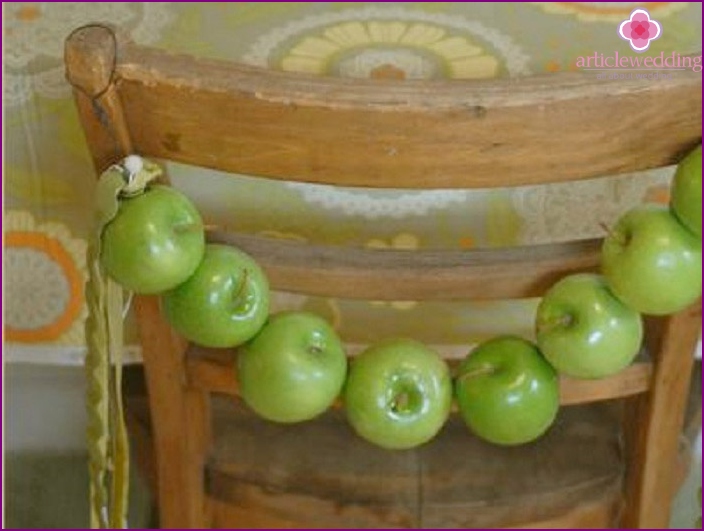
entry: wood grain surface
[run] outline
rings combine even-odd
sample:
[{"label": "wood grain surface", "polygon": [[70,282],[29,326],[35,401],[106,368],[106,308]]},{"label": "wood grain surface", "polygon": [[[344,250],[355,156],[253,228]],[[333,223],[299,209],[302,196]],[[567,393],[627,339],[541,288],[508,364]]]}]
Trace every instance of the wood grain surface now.
[{"label": "wood grain surface", "polygon": [[136,150],[146,155],[257,176],[350,186],[382,188],[489,188],[585,179],[673,164],[701,139],[701,74],[682,70],[670,80],[598,80],[593,72],[555,74],[489,81],[377,81],[308,76],[176,55],[125,45],[117,70],[124,108]]},{"label": "wood grain surface", "polygon": [[[596,503],[603,508],[614,508],[619,504],[622,467],[618,441],[618,414],[610,404],[563,408],[554,427],[536,443],[510,448],[489,445],[472,436],[458,417],[453,418],[431,444],[407,451],[387,451],[374,447],[354,434],[341,412],[331,412],[314,421],[291,426],[273,424],[257,418],[235,401],[215,400],[213,407],[217,442],[208,465],[208,493],[213,499],[228,503],[230,510],[224,513],[214,508],[215,522],[227,528],[233,520],[223,517],[233,510],[241,525],[307,527],[376,527],[475,528],[517,526],[570,513],[575,508]],[[613,520],[601,519],[600,525],[612,524],[616,511],[605,511]]]},{"label": "wood grain surface", "polygon": [[328,297],[375,300],[464,300],[514,299],[540,296],[557,281],[568,274],[597,270],[600,257],[600,240],[589,240],[564,243],[495,249],[455,250],[408,250],[374,249],[313,245],[255,236],[220,232],[211,234],[209,240],[236,246],[253,256],[265,271],[272,287],[278,290]]}]

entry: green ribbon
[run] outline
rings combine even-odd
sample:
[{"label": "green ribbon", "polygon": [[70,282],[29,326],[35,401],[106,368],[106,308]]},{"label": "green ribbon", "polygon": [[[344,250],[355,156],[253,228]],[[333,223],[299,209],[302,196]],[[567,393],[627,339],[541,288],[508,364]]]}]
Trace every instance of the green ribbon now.
[{"label": "green ribbon", "polygon": [[85,366],[87,381],[87,393],[86,398],[88,414],[87,438],[89,458],[90,496],[90,524],[93,529],[127,528],[129,480],[129,443],[123,412],[122,389],[122,359],[124,348],[123,326],[124,290],[106,274],[100,262],[102,231],[118,213],[120,198],[141,194],[150,182],[162,174],[161,168],[156,164],[133,155],[107,169],[99,178],[96,195],[96,227],[88,244],[87,255],[88,277],[85,293],[88,312],[85,328],[87,347]]}]

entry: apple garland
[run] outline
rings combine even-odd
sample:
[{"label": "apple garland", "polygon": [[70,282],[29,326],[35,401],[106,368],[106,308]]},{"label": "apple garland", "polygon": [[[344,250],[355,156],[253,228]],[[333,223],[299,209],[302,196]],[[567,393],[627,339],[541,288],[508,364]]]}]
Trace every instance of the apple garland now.
[{"label": "apple garland", "polygon": [[[309,420],[323,413],[342,395],[349,422],[359,436],[386,449],[407,449],[426,443],[438,433],[449,416],[453,395],[467,427],[480,438],[501,445],[523,444],[538,438],[551,427],[559,408],[558,372],[577,378],[602,378],[619,372],[632,362],[642,346],[643,328],[641,314],[666,315],[683,309],[701,297],[701,144],[680,163],[673,180],[671,206],[640,205],[624,215],[608,233],[602,247],[602,274],[577,274],[563,278],[544,295],[536,314],[536,343],[505,335],[480,344],[460,365],[453,382],[448,365],[431,348],[410,339],[385,340],[368,348],[348,364],[341,339],[324,319],[306,312],[284,312],[269,317],[269,286],[265,275],[255,260],[237,248],[206,243],[203,222],[194,205],[178,190],[151,182],[162,173],[156,164],[132,155],[102,174],[99,186],[99,229],[89,256],[91,278],[87,295],[91,312],[87,325],[89,344],[88,366],[93,523],[103,527],[124,522],[124,466],[126,437],[119,407],[119,361],[115,312],[121,312],[121,294],[116,295],[115,285],[138,294],[161,294],[165,316],[175,330],[194,343],[217,348],[239,347],[237,370],[242,400],[257,414],[273,422],[292,423]],[[110,494],[105,482],[109,475],[118,476]],[[115,436],[122,468],[115,469]],[[110,361],[116,363],[114,375],[109,372]],[[106,518],[109,509],[120,514]]]}]

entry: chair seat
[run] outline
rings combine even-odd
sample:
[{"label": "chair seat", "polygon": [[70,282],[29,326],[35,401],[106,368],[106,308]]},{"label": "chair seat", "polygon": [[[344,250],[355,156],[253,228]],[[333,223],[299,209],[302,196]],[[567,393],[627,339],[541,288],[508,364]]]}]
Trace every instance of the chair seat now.
[{"label": "chair seat", "polygon": [[610,525],[618,507],[623,469],[620,450],[618,413],[612,404],[566,407],[549,434],[534,444],[512,448],[495,447],[472,436],[456,414],[433,442],[415,450],[391,452],[377,448],[355,436],[341,411],[332,411],[312,422],[291,426],[273,424],[257,418],[237,400],[218,398],[213,400],[214,447],[207,466],[207,492],[214,501],[216,527],[414,527],[432,528],[505,527],[545,521],[573,511],[577,506],[592,507],[591,513],[599,516],[599,525]]},{"label": "chair seat", "polygon": [[[211,508],[212,528],[424,527],[429,528],[604,528],[615,527],[621,506],[624,465],[622,460],[620,400],[563,407],[553,428],[536,443],[510,448],[486,444],[469,433],[458,416],[453,414],[445,429],[429,444],[413,451],[391,452],[376,448],[355,436],[344,418],[344,410],[333,410],[311,422],[294,425],[277,425],[258,418],[234,396],[212,396],[213,444],[206,467],[206,491]],[[125,375],[129,425],[136,457],[152,488],[156,488],[150,416],[141,367],[130,367]],[[691,445],[701,424],[701,372],[699,365],[692,378],[685,434],[678,464],[675,485],[680,485],[688,471]]]}]

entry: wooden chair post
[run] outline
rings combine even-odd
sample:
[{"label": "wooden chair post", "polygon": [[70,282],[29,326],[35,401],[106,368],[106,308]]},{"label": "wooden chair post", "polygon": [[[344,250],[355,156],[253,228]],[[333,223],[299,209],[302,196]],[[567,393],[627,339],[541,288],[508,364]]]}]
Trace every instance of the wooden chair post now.
[{"label": "wooden chair post", "polygon": [[205,459],[210,440],[210,414],[209,399],[205,392],[189,387],[184,362],[184,358],[188,345],[183,339],[176,335],[161,314],[158,297],[138,297],[135,302],[135,308],[139,323],[151,415],[153,419],[154,441],[157,463],[158,500],[161,528],[201,528],[209,526],[209,513],[204,492],[205,476]]},{"label": "wooden chair post", "polygon": [[[189,389],[183,362],[187,344],[173,334],[170,328],[162,319],[156,297],[135,297],[134,306],[140,331],[153,425],[161,528],[199,528],[208,526],[203,482],[205,454],[209,441],[209,403],[204,393]],[[97,173],[102,172],[105,168],[133,151],[133,145],[114,77],[119,51],[119,38],[110,27],[99,25],[91,25],[76,30],[66,41],[65,56],[67,80],[72,84],[81,121]]]},{"label": "wooden chair post", "polygon": [[668,528],[672,500],[676,486],[671,483],[674,477],[672,470],[676,465],[688,394],[694,362],[693,353],[696,347],[701,319],[701,302],[676,315],[663,319],[651,319],[646,328],[648,348],[653,359],[653,374],[649,391],[629,399],[627,403],[624,429],[627,469],[625,491],[625,505],[621,523],[624,528]]}]

